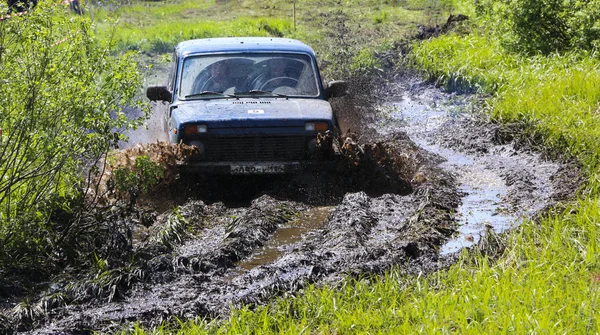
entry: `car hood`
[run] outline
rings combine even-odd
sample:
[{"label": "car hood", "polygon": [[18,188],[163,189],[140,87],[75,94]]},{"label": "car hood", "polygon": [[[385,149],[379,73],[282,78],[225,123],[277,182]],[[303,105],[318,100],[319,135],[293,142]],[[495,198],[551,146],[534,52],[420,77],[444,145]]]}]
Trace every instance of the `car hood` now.
[{"label": "car hood", "polygon": [[332,120],[332,110],[328,101],[317,99],[291,99],[282,98],[264,99],[244,98],[242,99],[233,99],[189,101],[179,104],[173,111],[173,117],[178,124],[191,123],[203,123],[212,124],[224,127],[233,126],[238,126],[242,123],[250,123],[263,126],[294,126],[303,125],[305,121],[316,120]]}]

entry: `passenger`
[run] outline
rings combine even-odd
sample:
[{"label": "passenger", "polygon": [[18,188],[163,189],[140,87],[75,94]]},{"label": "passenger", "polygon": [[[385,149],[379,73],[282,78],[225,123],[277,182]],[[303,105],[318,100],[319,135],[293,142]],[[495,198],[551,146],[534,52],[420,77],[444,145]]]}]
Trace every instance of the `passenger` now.
[{"label": "passenger", "polygon": [[252,81],[252,86],[254,89],[267,90],[269,91],[281,86],[295,87],[299,81],[287,73],[287,61],[280,58],[276,58],[268,61],[266,68],[261,70],[263,71]]}]

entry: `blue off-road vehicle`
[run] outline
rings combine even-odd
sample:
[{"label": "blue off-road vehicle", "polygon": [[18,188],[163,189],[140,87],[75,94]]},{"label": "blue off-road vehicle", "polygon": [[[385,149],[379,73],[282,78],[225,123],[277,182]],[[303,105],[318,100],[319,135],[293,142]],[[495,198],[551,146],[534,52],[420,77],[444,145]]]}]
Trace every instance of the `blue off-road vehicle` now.
[{"label": "blue off-road vehicle", "polygon": [[184,168],[207,172],[231,174],[270,174],[292,172],[314,159],[317,148],[317,134],[334,130],[336,123],[328,98],[345,94],[346,86],[344,82],[331,82],[326,89],[322,84],[314,51],[308,46],[297,40],[278,38],[216,38],[193,40],[182,42],[175,49],[172,66],[166,86],[150,86],[147,90],[147,97],[154,101],[160,101],[156,112],[164,113],[165,127],[171,142],[192,145],[198,148],[197,153]]}]

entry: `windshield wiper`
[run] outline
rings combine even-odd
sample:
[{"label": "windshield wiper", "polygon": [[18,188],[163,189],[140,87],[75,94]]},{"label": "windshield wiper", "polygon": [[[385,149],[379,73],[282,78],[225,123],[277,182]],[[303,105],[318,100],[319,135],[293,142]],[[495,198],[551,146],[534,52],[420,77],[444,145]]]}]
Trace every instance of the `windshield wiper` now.
[{"label": "windshield wiper", "polygon": [[185,98],[190,98],[208,95],[217,95],[221,96],[234,97],[234,95],[228,94],[224,94],[223,92],[211,91],[203,91],[201,92],[189,95],[186,95]]},{"label": "windshield wiper", "polygon": [[274,95],[279,97],[283,97],[287,98],[288,96],[284,94],[276,93],[275,93],[271,91],[267,91],[255,89],[253,89],[246,92],[237,92],[236,91],[235,96],[243,95],[260,94],[267,94]]}]

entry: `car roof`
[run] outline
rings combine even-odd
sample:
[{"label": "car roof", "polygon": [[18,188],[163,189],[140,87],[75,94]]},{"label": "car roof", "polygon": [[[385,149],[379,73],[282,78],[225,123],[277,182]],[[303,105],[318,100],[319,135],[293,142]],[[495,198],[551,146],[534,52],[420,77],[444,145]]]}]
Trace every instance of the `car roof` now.
[{"label": "car roof", "polygon": [[314,51],[307,45],[297,40],[284,38],[258,37],[234,37],[230,38],[213,38],[189,40],[182,42],[177,45],[177,49],[180,55],[200,53],[227,52],[300,52],[314,55]]}]

